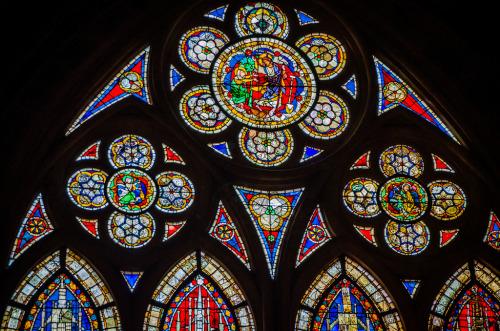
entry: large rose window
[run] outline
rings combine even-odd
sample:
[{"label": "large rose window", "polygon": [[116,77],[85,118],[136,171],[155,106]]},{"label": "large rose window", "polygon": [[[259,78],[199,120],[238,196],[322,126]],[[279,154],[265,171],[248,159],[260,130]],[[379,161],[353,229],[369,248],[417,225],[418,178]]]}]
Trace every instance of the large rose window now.
[{"label": "large rose window", "polygon": [[[108,148],[107,155],[110,164],[114,170],[109,176],[107,172],[97,168],[82,168],[69,177],[67,191],[72,202],[81,209],[93,212],[110,207],[112,211],[108,219],[107,228],[111,239],[121,246],[128,248],[140,247],[150,242],[156,231],[155,213],[153,206],[161,213],[176,213],[183,212],[192,204],[194,197],[194,188],[192,182],[183,174],[173,171],[165,171],[154,176],[148,172],[154,165],[156,160],[156,153],[152,144],[142,137],[134,135],[124,135],[114,140]],[[167,158],[170,151],[163,146]],[[99,160],[97,155],[94,159]],[[76,160],[86,160],[80,158]],[[93,221],[89,219],[87,223]]]},{"label": "large rose window", "polygon": [[[373,179],[362,177],[355,178],[348,182],[344,188],[343,195],[344,204],[351,213],[367,220],[382,215],[389,218],[383,230],[386,243],[394,251],[403,255],[415,255],[420,253],[428,247],[432,236],[426,223],[429,215],[440,221],[455,220],[463,214],[466,206],[466,197],[462,189],[456,184],[448,180],[436,180],[429,183],[425,186],[419,179],[424,171],[424,164],[421,155],[412,147],[405,145],[396,145],[388,148],[380,154],[379,164],[381,172],[386,178],[381,184]],[[377,246],[374,232],[376,228],[369,226],[355,226],[358,232],[371,242]],[[459,230],[440,230],[440,245],[443,246],[457,234]],[[358,163],[365,163],[364,167],[354,166],[350,169],[368,168],[367,161],[369,154],[365,154],[364,160],[360,159]]]},{"label": "large rose window", "polygon": [[[304,134],[320,145],[323,140],[335,138],[345,130],[349,121],[348,104],[338,95],[332,91],[320,89],[320,80],[331,80],[341,72],[346,62],[346,51],[340,42],[332,36],[324,33],[311,33],[297,39],[294,45],[285,41],[289,36],[289,20],[286,14],[273,4],[262,2],[252,2],[236,10],[234,14],[234,31],[224,31],[208,26],[194,27],[180,37],[179,57],[187,67],[206,76],[196,81],[205,83],[185,88],[179,101],[180,114],[187,126],[194,131],[213,136],[206,136],[208,142],[215,135],[239,141],[223,141],[208,145],[224,156],[231,158],[237,153],[253,164],[268,167],[278,166],[287,161],[298,146],[294,144],[294,134]],[[221,133],[232,126],[238,126],[239,134],[233,134],[232,139]],[[301,146],[305,156],[311,150],[323,151],[313,146]],[[182,81],[189,81],[172,66],[171,76],[183,77]],[[234,42],[230,40],[231,34],[236,34]],[[291,128],[299,126],[299,130],[292,132]],[[223,16],[216,19],[224,20],[226,7]]]}]

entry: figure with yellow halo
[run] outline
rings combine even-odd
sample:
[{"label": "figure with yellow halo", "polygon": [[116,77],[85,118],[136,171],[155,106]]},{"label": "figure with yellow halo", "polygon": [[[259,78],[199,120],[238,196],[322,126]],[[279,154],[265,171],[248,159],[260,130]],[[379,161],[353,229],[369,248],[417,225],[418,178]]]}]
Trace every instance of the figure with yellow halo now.
[{"label": "figure with yellow halo", "polygon": [[247,53],[232,69],[231,78],[231,94],[234,105],[244,111],[248,114],[252,114],[260,118],[265,118],[275,116],[279,118],[294,111],[296,104],[297,88],[300,84],[296,82],[298,74],[294,73],[289,67],[289,63],[277,53],[263,52],[256,54]]}]

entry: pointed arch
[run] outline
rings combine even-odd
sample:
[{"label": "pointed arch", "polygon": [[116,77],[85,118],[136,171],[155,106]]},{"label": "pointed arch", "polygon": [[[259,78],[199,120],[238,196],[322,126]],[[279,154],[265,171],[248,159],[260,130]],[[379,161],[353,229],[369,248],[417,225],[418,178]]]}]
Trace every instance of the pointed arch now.
[{"label": "pointed arch", "polygon": [[472,260],[467,262],[460,267],[450,276],[437,295],[432,305],[431,312],[429,319],[429,330],[453,330],[474,327],[479,327],[483,330],[493,331],[500,326],[500,277],[489,268],[482,263],[476,260]]},{"label": "pointed arch", "polygon": [[354,326],[361,325],[364,330],[404,330],[396,306],[386,291],[370,272],[349,257],[339,257],[334,260],[318,274],[305,293],[301,301],[301,308],[297,311],[295,329],[296,331],[317,330],[329,329],[335,325],[341,330],[340,325],[348,326],[352,324]]},{"label": "pointed arch", "polygon": [[116,331],[121,330],[120,318],[112,295],[109,289],[97,272],[82,256],[70,249],[59,249],[48,256],[30,270],[14,291],[4,315],[1,326],[2,330],[37,330],[44,327],[76,327],[80,330],[91,331],[97,330]]},{"label": "pointed arch", "polygon": [[173,267],[160,282],[153,294],[152,301],[149,305],[146,314],[144,324],[144,330],[176,330],[192,323],[198,323],[225,331],[234,330],[248,331],[255,330],[253,314],[240,287],[223,266],[202,251],[198,250],[188,255]]}]

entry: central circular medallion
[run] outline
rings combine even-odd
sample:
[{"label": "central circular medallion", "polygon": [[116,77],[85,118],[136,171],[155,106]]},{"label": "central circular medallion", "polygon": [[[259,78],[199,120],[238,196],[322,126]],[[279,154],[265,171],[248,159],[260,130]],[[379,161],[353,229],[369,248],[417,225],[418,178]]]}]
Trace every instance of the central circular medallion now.
[{"label": "central circular medallion", "polygon": [[428,203],[428,197],[424,188],[416,181],[410,178],[402,177],[396,177],[389,180],[381,187],[380,194],[380,200],[382,207],[387,213],[388,215],[397,220],[404,221],[412,221],[418,219],[425,213]]},{"label": "central circular medallion", "polygon": [[252,37],[244,39],[230,45],[220,52],[212,67],[212,89],[217,101],[221,104],[230,117],[252,128],[271,129],[281,128],[296,122],[303,118],[316,101],[317,91],[316,78],[308,63],[295,48],[278,39],[268,37]]},{"label": "central circular medallion", "polygon": [[136,169],[124,169],[119,171],[111,177],[107,184],[107,194],[113,205],[121,211],[131,213],[139,213],[150,207],[154,200],[156,193],[156,187],[152,179],[143,171]]}]

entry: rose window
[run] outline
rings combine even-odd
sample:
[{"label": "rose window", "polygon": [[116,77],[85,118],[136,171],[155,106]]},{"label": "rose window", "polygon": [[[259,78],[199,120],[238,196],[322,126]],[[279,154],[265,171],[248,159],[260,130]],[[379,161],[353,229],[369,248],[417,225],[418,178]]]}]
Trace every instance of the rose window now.
[{"label": "rose window", "polygon": [[[275,167],[299,159],[292,157],[297,148],[303,148],[303,155],[312,150],[321,151],[325,140],[335,138],[346,130],[349,120],[348,102],[328,89],[340,87],[335,79],[346,64],[346,51],[341,42],[331,35],[320,33],[312,33],[299,37],[289,44],[289,17],[274,4],[262,2],[253,2],[235,10],[234,15],[235,20],[234,31],[224,31],[208,26],[194,27],[180,37],[179,59],[190,69],[204,76],[196,80],[200,85],[185,86],[178,101],[181,117],[192,132],[205,134],[209,146],[228,158],[246,160],[258,166]],[[296,134],[308,136],[307,145],[298,146],[293,143]],[[183,77],[182,82],[189,81],[172,65],[171,76]],[[321,89],[320,81],[329,81],[325,89]],[[181,81],[171,87],[172,92]],[[319,147],[309,146],[310,141]],[[308,159],[303,156],[300,163]],[[236,130],[230,128],[236,126]]]},{"label": "rose window", "polygon": [[[372,179],[363,177],[354,178],[345,185],[343,192],[343,200],[345,205],[350,212],[362,218],[369,219],[382,216],[389,217],[384,228],[384,237],[388,246],[397,253],[404,255],[416,255],[428,248],[431,238],[430,230],[426,224],[429,219],[428,215],[440,221],[454,220],[460,217],[466,208],[466,196],[462,189],[456,184],[448,180],[437,180],[430,182],[427,186],[423,185],[419,178],[424,172],[423,157],[413,148],[406,145],[395,145],[384,150],[380,155],[379,164],[382,174],[386,177],[382,184]],[[365,237],[374,244],[376,244],[373,227],[354,226],[361,233],[367,233],[367,229],[371,235]],[[459,230],[442,230],[440,246],[446,244],[443,238],[443,233],[456,234]]]},{"label": "rose window", "polygon": [[[152,169],[156,160],[156,153],[152,144],[144,138],[134,135],[124,135],[111,142],[107,152],[107,157],[112,168],[111,176],[103,170],[96,168],[82,168],[69,177],[67,188],[67,192],[72,202],[81,209],[88,211],[104,210],[110,205],[113,209],[109,217],[107,225],[109,234],[112,240],[121,246],[128,248],[134,248],[143,246],[152,240],[156,230],[156,223],[153,214],[158,214],[153,206],[161,213],[179,213],[189,208],[194,199],[194,188],[192,182],[182,173],[171,171],[161,172],[155,177],[150,174],[148,170]],[[164,150],[167,158],[167,153],[172,151]]]}]

